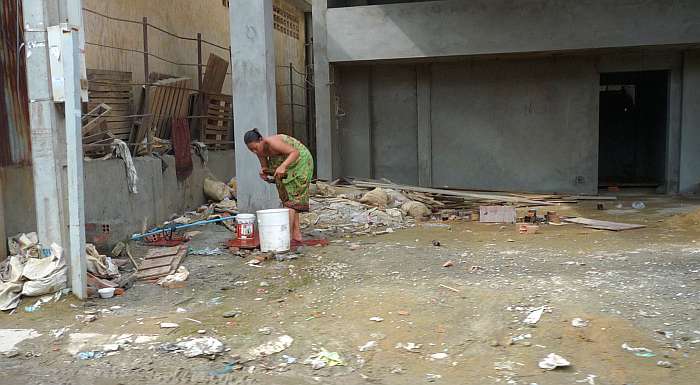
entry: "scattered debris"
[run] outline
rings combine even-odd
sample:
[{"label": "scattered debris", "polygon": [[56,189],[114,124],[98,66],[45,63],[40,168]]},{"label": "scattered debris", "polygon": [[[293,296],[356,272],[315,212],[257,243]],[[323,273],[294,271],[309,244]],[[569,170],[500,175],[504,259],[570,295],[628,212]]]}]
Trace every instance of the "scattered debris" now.
[{"label": "scattered debris", "polygon": [[196,249],[190,248],[188,254],[191,255],[203,255],[207,256],[216,255],[220,255],[224,253],[224,251],[219,248],[212,248],[206,247],[202,249]]},{"label": "scattered debris", "polygon": [[225,318],[234,318],[239,316],[243,313],[239,310],[231,310],[222,314],[222,317]]},{"label": "scattered debris", "polygon": [[571,325],[574,327],[581,328],[586,327],[589,325],[589,321],[585,320],[581,318],[575,318],[571,320]]},{"label": "scattered debris", "polygon": [[201,356],[212,356],[220,354],[224,351],[225,348],[222,342],[212,337],[199,337],[176,343],[177,347],[181,350],[184,355],[189,358]]},{"label": "scattered debris", "polygon": [[282,335],[276,339],[256,347],[248,350],[248,354],[253,358],[257,358],[271,355],[282,351],[288,348],[293,343],[294,339],[290,336],[286,335]]},{"label": "scattered debris", "polygon": [[452,267],[454,264],[452,260],[449,260],[444,263],[443,263],[442,267]]},{"label": "scattered debris", "polygon": [[304,361],[304,365],[311,365],[313,370],[317,370],[327,366],[329,367],[338,366],[342,366],[346,365],[346,364],[341,357],[338,352],[330,352],[322,348],[321,351],[311,356]]},{"label": "scattered debris", "polygon": [[440,241],[436,240],[432,240],[432,245],[436,247],[440,247],[441,245]]},{"label": "scattered debris", "polygon": [[672,368],[673,366],[673,364],[671,362],[667,361],[658,361],[657,364],[657,366],[665,368]]},{"label": "scattered debris", "polygon": [[178,328],[179,326],[179,324],[170,322],[162,322],[159,324],[160,328]]},{"label": "scattered debris", "polygon": [[625,350],[631,352],[633,352],[636,356],[643,357],[654,357],[656,354],[653,353],[653,351],[647,348],[643,347],[633,347],[627,344],[628,343],[623,343],[621,347]]},{"label": "scattered debris", "polygon": [[440,353],[435,353],[430,355],[430,358],[436,360],[440,360],[448,358],[449,356],[448,354],[443,352],[438,352]]},{"label": "scattered debris", "polygon": [[443,284],[441,284],[438,286],[447,289],[456,293],[457,293],[461,292],[457,289]]},{"label": "scattered debris", "polygon": [[381,322],[385,320],[383,318],[378,316],[373,316],[375,317],[370,317],[369,320],[372,321],[377,322]]},{"label": "scattered debris", "polygon": [[632,207],[635,209],[639,210],[640,209],[644,209],[646,207],[644,203],[641,201],[636,201],[632,203]]},{"label": "scattered debris", "polygon": [[375,349],[377,345],[377,341],[371,340],[373,341],[369,341],[363,345],[358,347],[359,351],[362,352],[370,351]]},{"label": "scattered debris", "polygon": [[418,353],[420,348],[422,347],[422,344],[417,344],[412,342],[409,342],[405,343],[397,343],[395,347],[395,348],[399,349],[403,349],[410,352],[414,353]]},{"label": "scattered debris", "polygon": [[549,355],[540,361],[538,366],[543,369],[548,370],[553,370],[559,367],[565,367],[570,366],[570,362],[562,357],[554,353],[550,353]]},{"label": "scattered debris", "polygon": [[434,382],[437,380],[442,378],[442,376],[438,374],[428,373],[426,375],[426,381],[430,382]]},{"label": "scattered debris", "polygon": [[522,322],[529,325],[536,325],[539,321],[545,309],[544,307],[537,307],[539,308],[532,309],[529,313],[528,315]]},{"label": "scattered debris", "polygon": [[189,276],[189,271],[183,266],[179,266],[174,274],[169,274],[159,279],[156,283],[161,286],[167,288],[179,288],[184,287],[184,283]]}]

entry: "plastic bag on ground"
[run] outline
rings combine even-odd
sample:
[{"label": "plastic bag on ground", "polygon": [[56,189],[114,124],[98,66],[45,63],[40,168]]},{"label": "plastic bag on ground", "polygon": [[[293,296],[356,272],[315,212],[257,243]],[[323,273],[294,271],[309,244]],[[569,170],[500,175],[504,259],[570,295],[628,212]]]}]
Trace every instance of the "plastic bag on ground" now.
[{"label": "plastic bag on ground", "polygon": [[22,288],[21,293],[24,296],[39,296],[54,293],[67,287],[67,267],[65,266],[57,270],[52,274],[46,277],[40,279],[27,281]]},{"label": "plastic bag on ground", "polygon": [[51,246],[51,255],[43,258],[28,258],[22,271],[22,276],[29,280],[40,280],[50,275],[65,266],[65,261],[63,258],[63,249],[54,242]]}]

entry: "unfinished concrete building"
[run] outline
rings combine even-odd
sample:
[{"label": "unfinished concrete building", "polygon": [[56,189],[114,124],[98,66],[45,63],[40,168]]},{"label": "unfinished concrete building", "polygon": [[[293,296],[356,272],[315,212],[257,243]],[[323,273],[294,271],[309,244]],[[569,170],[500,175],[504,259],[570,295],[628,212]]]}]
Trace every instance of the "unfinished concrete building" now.
[{"label": "unfinished concrete building", "polygon": [[319,152],[319,170],[324,177],[344,175],[387,179],[403,183],[461,188],[519,191],[596,193],[601,186],[634,186],[661,193],[696,192],[700,187],[700,62],[700,3],[691,0],[563,1],[446,0],[442,1],[348,0],[316,0],[314,4],[314,21]]}]

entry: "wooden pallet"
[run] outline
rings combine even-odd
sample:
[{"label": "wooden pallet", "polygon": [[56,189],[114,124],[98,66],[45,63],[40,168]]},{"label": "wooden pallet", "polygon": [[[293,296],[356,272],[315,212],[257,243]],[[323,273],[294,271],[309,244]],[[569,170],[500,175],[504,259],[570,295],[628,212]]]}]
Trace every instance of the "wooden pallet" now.
[{"label": "wooden pallet", "polygon": [[109,106],[110,110],[104,117],[98,128],[91,130],[91,135],[108,132],[116,138],[127,142],[131,139],[131,135],[133,123],[132,112],[132,76],[131,72],[111,71],[107,70],[87,69],[88,85],[88,93],[89,101],[87,105],[87,110],[91,111],[103,104]]},{"label": "wooden pallet", "polygon": [[[162,139],[169,139],[171,136],[171,126],[173,118],[183,118],[188,116],[190,94],[194,92],[189,89],[191,80],[187,78],[172,78],[157,81],[151,86],[147,87],[146,98],[146,107],[143,113],[150,116],[146,124],[141,125],[134,133],[131,139],[132,143],[140,143],[147,137],[156,137]],[[145,150],[144,146],[137,146],[136,155],[142,154]]]},{"label": "wooden pallet", "polygon": [[232,97],[229,95],[215,94],[204,94],[204,114],[199,123],[200,141],[205,144],[211,149],[228,149],[233,147],[230,128],[232,121]]},{"label": "wooden pallet", "polygon": [[178,245],[180,246],[151,248],[144,258],[144,262],[138,267],[137,278],[140,280],[155,280],[169,274],[173,274],[178,268],[180,264],[187,254],[188,249],[188,245]]}]

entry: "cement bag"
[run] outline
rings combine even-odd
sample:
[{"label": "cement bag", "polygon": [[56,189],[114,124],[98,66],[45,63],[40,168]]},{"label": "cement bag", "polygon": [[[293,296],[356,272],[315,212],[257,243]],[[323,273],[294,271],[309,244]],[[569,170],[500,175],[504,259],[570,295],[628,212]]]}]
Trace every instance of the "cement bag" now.
[{"label": "cement bag", "polygon": [[67,267],[64,266],[50,275],[46,277],[37,280],[33,280],[25,282],[21,292],[22,296],[38,296],[55,293],[67,287]]},{"label": "cement bag", "polygon": [[381,207],[386,207],[389,203],[389,196],[386,191],[380,188],[375,188],[375,189],[364,194],[360,200],[360,202],[366,204]]},{"label": "cement bag", "polygon": [[421,219],[427,217],[431,215],[431,210],[424,204],[420,202],[414,201],[407,201],[401,206],[401,210],[408,215],[416,219]]},{"label": "cement bag", "polygon": [[40,280],[52,274],[66,265],[62,255],[63,251],[61,247],[54,243],[51,246],[51,255],[43,258],[28,258],[23,269],[22,274],[27,280]]},{"label": "cement bag", "polygon": [[235,177],[233,177],[228,183],[228,187],[230,188],[230,192],[233,197],[235,198],[237,195],[237,181]]},{"label": "cement bag", "polygon": [[225,183],[209,178],[205,178],[203,184],[204,195],[208,199],[212,201],[219,202],[225,199],[230,197],[230,188]]}]

